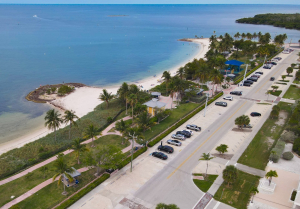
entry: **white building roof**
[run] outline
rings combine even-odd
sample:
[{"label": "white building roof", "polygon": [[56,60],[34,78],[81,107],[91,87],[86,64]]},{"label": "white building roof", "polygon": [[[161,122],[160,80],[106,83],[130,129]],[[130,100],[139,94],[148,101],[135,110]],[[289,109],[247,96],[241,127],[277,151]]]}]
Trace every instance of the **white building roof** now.
[{"label": "white building roof", "polygon": [[160,102],[155,100],[151,100],[143,104],[146,105],[148,107],[152,107],[153,108],[158,107],[156,108],[161,108],[166,106],[166,103]]}]

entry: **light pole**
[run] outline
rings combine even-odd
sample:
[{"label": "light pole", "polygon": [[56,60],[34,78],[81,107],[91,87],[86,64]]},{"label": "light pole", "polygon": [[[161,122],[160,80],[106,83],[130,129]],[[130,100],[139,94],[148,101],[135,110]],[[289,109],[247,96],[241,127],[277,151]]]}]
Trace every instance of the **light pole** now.
[{"label": "light pole", "polygon": [[263,65],[264,67],[265,63],[267,55],[265,55],[264,62],[263,61]]},{"label": "light pole", "polygon": [[209,94],[208,92],[206,95],[207,96],[206,99],[205,109],[204,113],[204,117],[205,117],[207,105]]},{"label": "light pole", "polygon": [[134,136],[135,132],[131,135],[130,133],[129,136],[132,137],[132,144],[131,157],[131,168],[130,172],[132,172],[132,166],[133,158],[133,154],[134,142],[136,137]]},{"label": "light pole", "polygon": [[244,75],[243,82],[244,83],[247,70],[248,66],[248,64],[246,64],[246,67]]}]

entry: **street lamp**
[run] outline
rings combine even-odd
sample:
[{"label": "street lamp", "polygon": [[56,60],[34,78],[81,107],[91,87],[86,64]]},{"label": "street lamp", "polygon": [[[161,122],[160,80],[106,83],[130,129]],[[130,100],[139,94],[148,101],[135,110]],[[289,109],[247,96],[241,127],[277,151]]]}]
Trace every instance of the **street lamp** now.
[{"label": "street lamp", "polygon": [[132,143],[131,156],[131,168],[130,172],[132,172],[132,168],[133,156],[133,152],[135,151],[133,151],[135,139],[138,138],[134,136],[135,132],[131,135],[130,133],[129,136],[132,137]]},{"label": "street lamp", "polygon": [[243,82],[245,81],[246,71],[247,73],[248,64],[246,64],[246,67],[244,75]]},{"label": "street lamp", "polygon": [[209,94],[208,92],[206,95],[207,96],[206,99],[205,109],[204,113],[204,117],[205,117],[207,105]]}]

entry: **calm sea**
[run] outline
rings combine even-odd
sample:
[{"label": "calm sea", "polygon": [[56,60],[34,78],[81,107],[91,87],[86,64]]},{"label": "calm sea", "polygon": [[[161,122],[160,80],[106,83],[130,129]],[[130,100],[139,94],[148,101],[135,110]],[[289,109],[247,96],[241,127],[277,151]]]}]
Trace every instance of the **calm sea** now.
[{"label": "calm sea", "polygon": [[177,39],[196,36],[210,37],[215,30],[218,36],[227,32],[232,35],[238,32],[269,32],[273,35],[284,33],[288,34],[288,41],[297,42],[300,38],[300,31],[290,30],[268,26],[246,25],[236,24],[235,20],[242,17],[248,17],[260,13],[294,13],[300,11],[300,6],[288,5],[0,5],[0,143],[19,137],[29,132],[43,122],[43,115],[48,109],[47,105],[30,103],[24,99],[27,93],[40,85],[68,82],[78,82],[95,86],[104,86],[126,81],[133,81],[150,76],[163,71],[191,58],[196,52],[196,47],[192,44],[178,42]]}]

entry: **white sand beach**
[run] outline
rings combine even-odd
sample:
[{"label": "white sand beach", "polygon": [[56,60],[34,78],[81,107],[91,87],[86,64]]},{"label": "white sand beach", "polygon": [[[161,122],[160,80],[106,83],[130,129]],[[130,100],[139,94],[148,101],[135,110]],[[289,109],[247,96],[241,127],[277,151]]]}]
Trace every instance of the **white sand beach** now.
[{"label": "white sand beach", "polygon": [[[102,101],[98,99],[100,94],[105,87],[101,88],[95,87],[80,87],[82,88],[77,88],[74,92],[64,97],[51,102],[67,110],[73,110],[77,116],[81,117],[94,110],[96,106],[102,103]],[[4,143],[0,145],[0,154],[1,154],[15,148],[18,148],[28,143],[36,140],[52,132],[45,128],[41,128],[27,135],[11,141]],[[134,83],[138,85],[143,87],[142,90],[148,90],[155,86],[159,84],[158,79],[161,79],[162,72],[154,77],[147,78],[137,82],[129,82],[129,84]],[[188,39],[202,46],[199,47],[199,52],[190,60],[204,58],[204,56],[208,50],[209,44],[209,38],[205,38],[201,39]],[[184,66],[187,62],[185,61],[170,69],[164,69],[170,71],[172,76],[176,74],[176,72],[179,68]],[[116,94],[120,84],[109,87],[106,87],[107,91]]]}]

